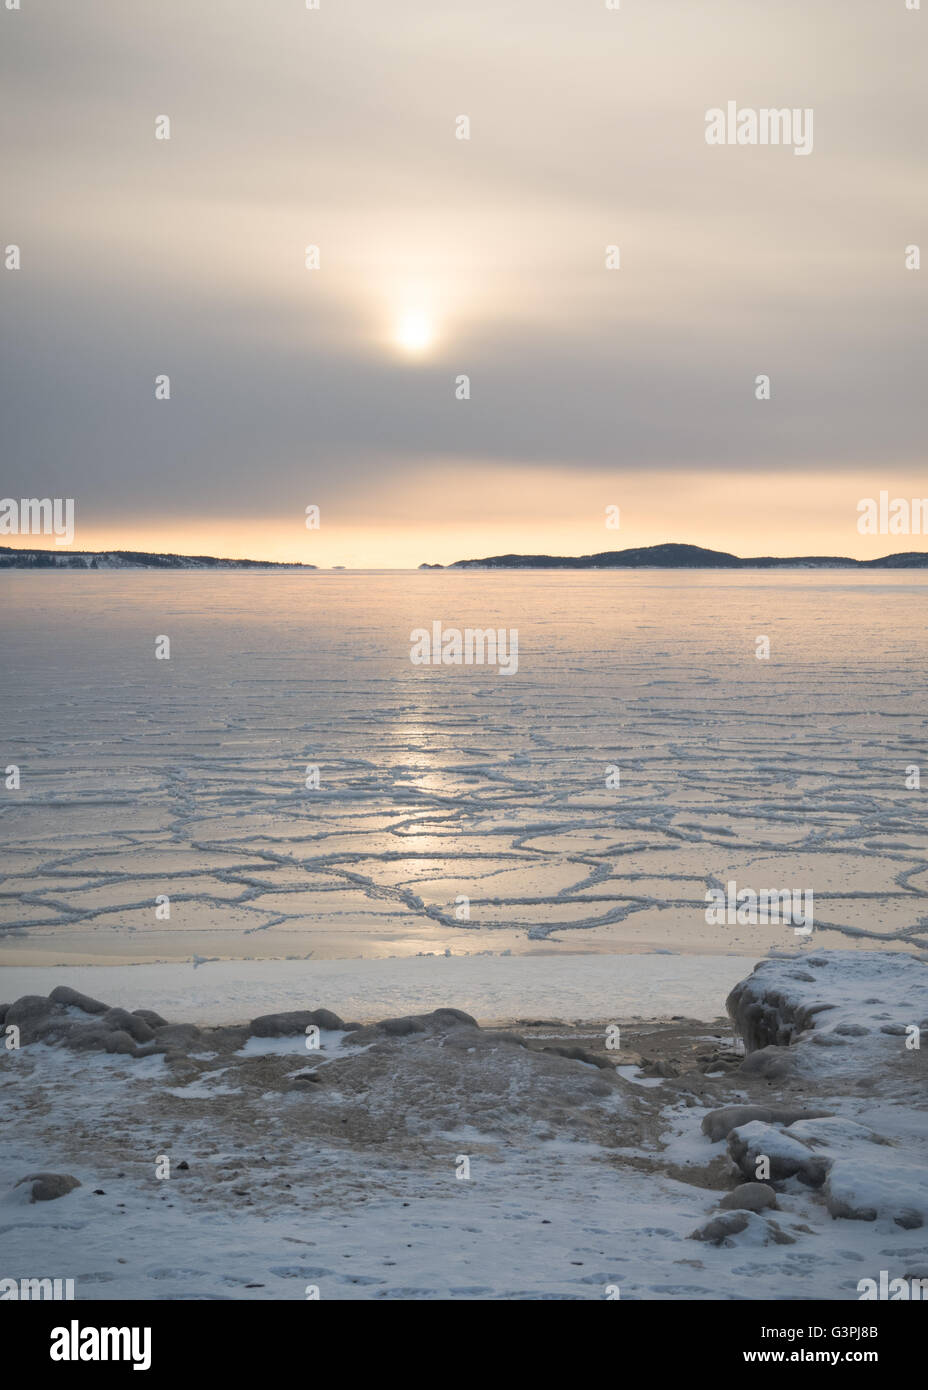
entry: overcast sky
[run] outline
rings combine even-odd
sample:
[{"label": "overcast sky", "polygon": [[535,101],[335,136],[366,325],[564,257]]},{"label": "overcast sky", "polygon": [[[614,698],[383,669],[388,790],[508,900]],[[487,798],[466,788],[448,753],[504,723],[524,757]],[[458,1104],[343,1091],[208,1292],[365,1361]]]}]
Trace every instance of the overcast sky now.
[{"label": "overcast sky", "polygon": [[[856,501],[881,489],[928,496],[924,458],[928,393],[925,269],[906,271],[905,246],[927,248],[928,14],[897,0],[723,0],[626,0],[613,12],[601,1],[322,0],[317,12],[297,0],[22,0],[20,12],[0,10],[4,174],[0,244],[21,246],[22,269],[2,272],[1,494],[74,496],[79,548],[118,544],[355,564],[415,564],[511,550],[588,551],[674,539],[758,554],[819,550],[865,555],[923,546],[856,533]],[[813,108],[813,149],[706,145],[706,109],[738,106]],[[413,352],[400,341],[406,314],[419,313],[432,341]],[[155,376],[170,374],[171,401],[155,400]],[[621,506],[621,531],[604,529],[607,505]],[[771,400],[755,400],[756,375],[771,376]],[[305,530],[308,503],[321,506],[321,530]],[[620,246],[621,270],[605,269],[607,245]],[[170,116],[171,140],[155,140],[157,116]],[[306,245],[320,247],[320,270],[304,268]],[[458,375],[469,375],[471,400],[454,398]],[[469,116],[471,139],[454,137],[458,116]]]}]

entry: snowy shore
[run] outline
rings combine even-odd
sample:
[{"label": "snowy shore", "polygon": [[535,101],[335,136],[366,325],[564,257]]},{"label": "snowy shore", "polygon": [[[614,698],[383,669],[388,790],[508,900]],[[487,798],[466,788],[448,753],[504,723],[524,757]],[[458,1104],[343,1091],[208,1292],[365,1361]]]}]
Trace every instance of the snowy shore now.
[{"label": "snowy shore", "polygon": [[[491,1299],[716,1298],[860,1299],[864,1280],[928,1275],[928,1183],[922,1164],[928,1119],[922,1050],[911,1045],[914,1027],[928,1026],[928,971],[920,959],[895,953],[819,952],[763,962],[731,995],[733,1027],[690,1019],[622,1025],[617,1051],[608,1027],[559,1022],[573,1007],[500,1033],[453,1009],[363,1027],[318,1010],[329,998],[303,995],[300,1013],[275,1013],[239,1026],[197,1027],[106,1006],[133,1004],[126,994],[97,1003],[65,989],[5,1006],[5,1023],[21,1029],[21,1046],[4,1054],[2,1075],[8,1139],[0,1165],[2,1277],[73,1277],[77,1298]],[[41,1201],[37,1172],[78,1180],[64,1195]],[[757,1182],[758,1159],[770,1161],[770,1177]]]}]

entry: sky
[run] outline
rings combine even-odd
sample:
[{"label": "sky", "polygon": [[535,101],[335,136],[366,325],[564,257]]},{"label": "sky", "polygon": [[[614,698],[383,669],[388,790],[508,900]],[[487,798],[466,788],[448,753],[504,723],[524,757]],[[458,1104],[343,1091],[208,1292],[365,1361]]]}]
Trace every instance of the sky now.
[{"label": "sky", "polygon": [[[859,535],[857,502],[871,496],[926,497],[926,267],[906,269],[906,246],[928,253],[928,12],[897,0],[620,0],[520,0],[462,4],[432,0],[260,0],[21,0],[18,12],[0,8],[0,81],[4,144],[0,248],[20,247],[20,269],[1,268],[0,495],[74,497],[76,548],[135,548],[371,567],[403,567],[513,551],[576,554],[677,540],[753,554],[875,555],[925,546],[909,537]],[[707,110],[739,106],[813,109],[813,147],[706,144]],[[758,375],[770,376],[770,400],[755,398]],[[168,115],[170,139],[155,139],[157,117]],[[160,375],[170,377],[170,399],[155,399]],[[318,247],[319,269],[306,268],[306,246]],[[619,507],[620,529],[606,528],[607,508]],[[306,528],[308,505],[320,510],[319,529]],[[608,246],[619,247],[619,269],[606,268]]]}]

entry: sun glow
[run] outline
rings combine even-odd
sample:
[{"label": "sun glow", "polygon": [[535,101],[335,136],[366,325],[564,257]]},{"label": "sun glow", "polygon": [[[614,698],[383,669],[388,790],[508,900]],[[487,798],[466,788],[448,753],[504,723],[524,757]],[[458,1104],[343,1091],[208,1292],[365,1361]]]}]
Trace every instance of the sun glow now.
[{"label": "sun glow", "polygon": [[426,314],[420,310],[408,310],[399,319],[395,333],[397,344],[408,352],[417,353],[425,351],[432,343],[434,336],[433,326]]}]

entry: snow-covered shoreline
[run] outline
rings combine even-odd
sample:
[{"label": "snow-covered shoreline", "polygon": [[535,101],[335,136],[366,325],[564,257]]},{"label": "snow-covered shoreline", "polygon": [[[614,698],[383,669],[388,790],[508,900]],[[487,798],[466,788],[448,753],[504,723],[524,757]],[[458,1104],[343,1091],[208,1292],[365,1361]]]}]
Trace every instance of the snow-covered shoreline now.
[{"label": "snow-covered shoreline", "polygon": [[[866,1287],[928,1278],[928,1181],[922,1160],[928,1124],[924,1061],[911,1029],[928,1025],[928,967],[918,958],[888,952],[816,951],[764,960],[730,993],[733,1027],[693,1021],[621,1024],[618,1049],[609,1042],[610,1024],[526,1023],[502,1031],[484,1028],[455,1008],[359,1027],[327,1012],[333,997],[302,995],[303,1013],[277,1012],[234,1027],[198,1026],[124,1008],[138,996],[104,994],[103,1004],[76,992],[77,972],[54,982],[55,996],[20,999],[3,1019],[22,1028],[22,1046],[5,1052],[0,1077],[8,1119],[0,1169],[0,1277],[74,1279],[76,1299],[605,1299],[783,1299],[858,1300]],[[432,994],[451,960],[423,960]],[[575,1012],[577,977],[565,989],[556,1017]],[[308,1023],[319,1026],[318,1049],[307,1048]],[[91,981],[117,978],[96,967]],[[646,999],[640,974],[634,998]]]}]

